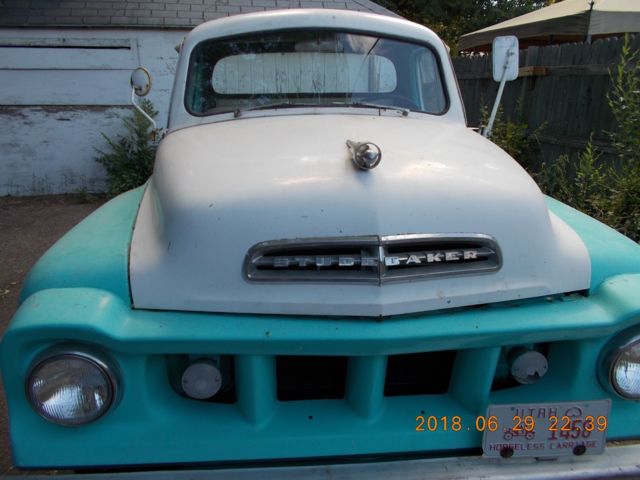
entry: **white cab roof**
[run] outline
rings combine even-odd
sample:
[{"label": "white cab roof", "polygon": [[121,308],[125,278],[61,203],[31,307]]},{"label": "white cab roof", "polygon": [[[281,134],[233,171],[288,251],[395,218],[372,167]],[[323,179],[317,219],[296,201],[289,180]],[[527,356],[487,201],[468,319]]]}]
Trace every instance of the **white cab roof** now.
[{"label": "white cab roof", "polygon": [[[396,37],[430,45],[439,58],[449,102],[449,109],[442,120],[465,123],[464,111],[446,46],[434,32],[424,26],[399,18],[367,13],[338,10],[316,9],[287,9],[238,15],[204,23],[195,28],[186,38],[183,44],[177,69],[171,106],[169,126],[170,131],[190,126],[224,120],[229,120],[233,116],[216,115],[197,117],[189,114],[184,105],[184,97],[189,59],[192,51],[200,42],[211,39],[232,37],[249,33],[293,29],[334,29],[357,32],[372,33],[382,36]],[[270,112],[261,111],[253,114],[257,116],[270,116]],[[420,116],[426,114],[416,113],[414,115]],[[297,114],[305,113],[298,109]]]}]

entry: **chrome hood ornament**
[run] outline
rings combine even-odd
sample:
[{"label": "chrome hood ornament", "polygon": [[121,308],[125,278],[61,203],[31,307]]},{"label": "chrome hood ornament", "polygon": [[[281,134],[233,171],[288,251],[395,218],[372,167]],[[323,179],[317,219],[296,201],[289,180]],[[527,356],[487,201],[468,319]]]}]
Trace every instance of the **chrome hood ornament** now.
[{"label": "chrome hood ornament", "polygon": [[370,170],[379,165],[382,157],[381,149],[375,144],[371,142],[355,142],[348,139],[346,143],[352,154],[352,161],[357,168],[361,170]]}]

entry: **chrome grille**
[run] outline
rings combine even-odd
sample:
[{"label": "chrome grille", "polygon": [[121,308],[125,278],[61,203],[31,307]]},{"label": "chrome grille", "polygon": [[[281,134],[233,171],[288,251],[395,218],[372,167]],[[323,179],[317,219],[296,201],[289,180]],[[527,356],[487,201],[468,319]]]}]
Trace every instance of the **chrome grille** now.
[{"label": "chrome grille", "polygon": [[244,272],[247,279],[253,281],[314,281],[382,283],[392,281],[404,281],[433,276],[464,274],[497,271],[502,264],[498,245],[492,237],[482,234],[408,234],[406,235],[320,238],[270,241],[257,244],[249,250],[244,263]]}]

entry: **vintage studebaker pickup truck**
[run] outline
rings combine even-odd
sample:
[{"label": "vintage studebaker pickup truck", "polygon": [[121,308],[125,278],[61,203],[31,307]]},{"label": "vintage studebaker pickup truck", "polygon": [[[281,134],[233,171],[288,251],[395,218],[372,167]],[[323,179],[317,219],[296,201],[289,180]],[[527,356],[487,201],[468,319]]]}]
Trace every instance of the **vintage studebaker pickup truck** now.
[{"label": "vintage studebaker pickup truck", "polygon": [[[401,19],[343,11],[293,10],[235,16],[196,27],[181,46],[167,133],[160,145],[153,174],[148,184],[113,199],[69,232],[38,261],[24,284],[20,306],[4,336],[0,350],[15,465],[26,468],[214,467],[275,461],[311,476],[300,464],[325,463],[324,475],[355,459],[392,461],[399,477],[408,464],[424,473],[433,460],[407,462],[406,458],[436,457],[438,466],[466,454],[475,467],[534,473],[550,464],[535,459],[560,458],[551,468],[606,473],[605,459],[620,471],[637,464],[638,446],[605,445],[608,440],[640,439],[640,246],[615,231],[543,194],[524,170],[502,150],[469,128],[445,44],[429,29]],[[380,464],[360,463],[357,471],[381,475]],[[266,478],[269,469],[261,468],[255,478]]]}]

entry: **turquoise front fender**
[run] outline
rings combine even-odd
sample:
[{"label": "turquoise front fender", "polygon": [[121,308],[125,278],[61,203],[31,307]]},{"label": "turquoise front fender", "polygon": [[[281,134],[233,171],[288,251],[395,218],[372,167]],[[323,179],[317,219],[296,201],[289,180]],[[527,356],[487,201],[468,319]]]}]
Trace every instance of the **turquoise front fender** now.
[{"label": "turquoise front fender", "polygon": [[[21,306],[3,340],[1,359],[10,411],[15,460],[17,466],[46,467],[216,462],[413,452],[457,451],[480,448],[482,434],[474,429],[474,420],[491,403],[578,401],[612,397],[595,378],[599,354],[609,339],[621,330],[640,329],[640,275],[623,275],[606,280],[589,298],[579,295],[551,299],[394,318],[379,322],[367,320],[159,312],[131,310],[129,304],[109,291],[82,288],[50,289],[35,293]],[[50,424],[37,415],[26,402],[24,379],[36,355],[57,342],[96,346],[107,353],[120,376],[121,394],[118,404],[105,416],[89,426],[70,428]],[[345,399],[283,402],[276,399],[275,355],[343,355],[350,358]],[[168,384],[166,355],[171,354],[233,354],[238,398],[232,405],[201,402],[179,396]],[[444,395],[385,397],[382,388],[387,355],[457,349],[449,390]],[[491,385],[501,345],[549,342],[550,373],[537,383],[492,392]],[[615,397],[609,420],[609,439],[640,438],[640,404]],[[441,417],[462,416],[463,431],[417,432],[415,417],[423,412]]]},{"label": "turquoise front fender", "polygon": [[[140,188],[114,199],[77,226],[47,252],[30,273],[22,293],[22,303],[0,344],[0,361],[10,414],[10,426],[15,464],[24,467],[82,467],[219,462],[418,452],[443,453],[480,449],[482,434],[474,428],[477,415],[485,415],[487,404],[612,399],[608,434],[611,439],[640,438],[640,403],[615,397],[596,378],[601,351],[621,331],[640,332],[640,247],[602,224],[550,198],[548,208],[578,232],[590,252],[592,267],[591,291],[587,293],[388,318],[377,321],[371,319],[241,315],[132,310],[128,282],[128,252],[135,216],[144,190]],[[25,378],[36,356],[57,343],[103,351],[118,373],[120,384],[118,401],[104,417],[84,427],[68,428],[48,423],[35,413],[25,396]],[[285,355],[342,356],[348,359],[344,399],[280,401],[277,395],[276,357]],[[229,404],[196,401],[180,395],[169,385],[167,356],[174,355],[232,355],[237,399]],[[457,351],[446,393],[430,395],[386,396],[383,391],[388,357],[407,353]],[[547,343],[550,372],[536,384],[495,390],[492,385],[503,346]],[[461,416],[462,430],[416,431],[416,415]]]},{"label": "turquoise front fender", "polygon": [[108,291],[125,301],[130,301],[128,266],[130,243],[137,212],[145,187],[143,186],[118,196],[94,212],[68,232],[45,253],[33,267],[26,279],[20,297],[20,303],[36,292],[44,289],[81,287],[98,288]]},{"label": "turquoise front fender", "polygon": [[595,289],[606,279],[612,276],[628,273],[640,273],[640,245],[606,225],[565,204],[547,196],[546,198],[549,210],[570,226],[581,238],[588,250],[591,262],[591,290]]}]

